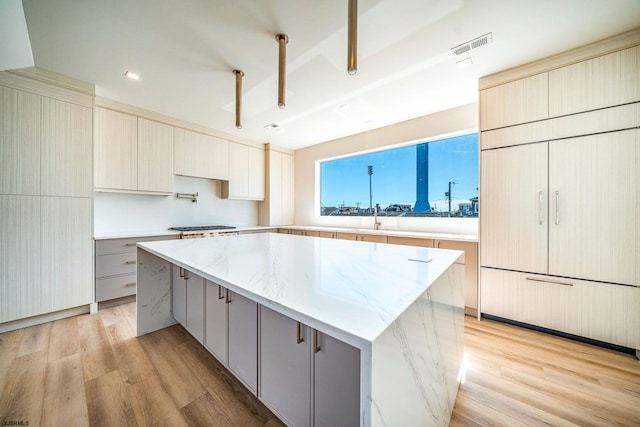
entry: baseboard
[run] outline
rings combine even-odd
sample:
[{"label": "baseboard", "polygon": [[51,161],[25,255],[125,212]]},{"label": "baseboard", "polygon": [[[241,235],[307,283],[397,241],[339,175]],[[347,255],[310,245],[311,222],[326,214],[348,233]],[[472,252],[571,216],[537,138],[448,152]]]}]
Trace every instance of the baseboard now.
[{"label": "baseboard", "polygon": [[113,307],[119,305],[125,304],[136,301],[136,294],[105,301],[97,303],[98,305],[98,310],[100,310]]},{"label": "baseboard", "polygon": [[635,355],[638,356],[638,350],[626,347],[584,337],[555,330],[513,320],[482,313],[481,317],[487,319],[528,329],[553,335],[572,340],[620,352],[631,355]]},{"label": "baseboard", "polygon": [[16,320],[0,324],[0,333],[7,332],[36,325],[74,316],[90,313],[90,304],[81,306],[54,312]]}]

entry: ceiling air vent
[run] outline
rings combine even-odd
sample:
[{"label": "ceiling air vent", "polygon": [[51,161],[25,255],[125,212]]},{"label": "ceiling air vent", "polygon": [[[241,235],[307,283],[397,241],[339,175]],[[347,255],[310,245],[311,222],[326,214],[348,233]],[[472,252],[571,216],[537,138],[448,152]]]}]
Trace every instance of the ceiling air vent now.
[{"label": "ceiling air vent", "polygon": [[470,41],[464,43],[455,47],[451,48],[452,55],[458,56],[465,53],[483,46],[492,42],[492,33],[488,33],[484,35]]},{"label": "ceiling air vent", "polygon": [[270,123],[270,124],[264,126],[264,128],[269,129],[274,129],[279,127],[280,126],[274,123]]}]

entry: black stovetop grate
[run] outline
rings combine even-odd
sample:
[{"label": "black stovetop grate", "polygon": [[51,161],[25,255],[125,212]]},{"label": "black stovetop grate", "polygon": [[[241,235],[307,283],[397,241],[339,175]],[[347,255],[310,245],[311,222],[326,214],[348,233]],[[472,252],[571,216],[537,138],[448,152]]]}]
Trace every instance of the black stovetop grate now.
[{"label": "black stovetop grate", "polygon": [[215,225],[207,225],[203,226],[198,226],[176,227],[171,227],[170,230],[183,231],[181,232],[196,231],[205,231],[216,230],[233,229],[237,228],[235,226]]}]

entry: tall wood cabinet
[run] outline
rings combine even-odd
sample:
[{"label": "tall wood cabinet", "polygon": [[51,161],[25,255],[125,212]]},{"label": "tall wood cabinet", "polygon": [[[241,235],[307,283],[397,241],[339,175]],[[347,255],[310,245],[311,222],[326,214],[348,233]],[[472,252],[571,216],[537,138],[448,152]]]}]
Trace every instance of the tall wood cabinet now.
[{"label": "tall wood cabinet", "polygon": [[267,143],[266,152],[266,192],[264,202],[259,204],[259,223],[266,226],[277,225],[291,225],[294,221],[294,158],[293,153],[287,150]]},{"label": "tall wood cabinet", "polygon": [[93,301],[92,178],[93,139],[93,86],[80,82],[74,83],[74,90],[56,86],[50,82],[60,81],[60,76],[37,68],[0,72],[0,203],[1,207],[0,240],[0,323],[18,320],[87,305]]},{"label": "tall wood cabinet", "polygon": [[265,152],[263,148],[254,147],[238,143],[229,142],[229,174],[228,181],[223,181],[222,192],[222,198],[263,201],[265,198]]},{"label": "tall wood cabinet", "polygon": [[638,266],[640,233],[639,205],[640,177],[640,31],[636,31],[594,46],[600,55],[586,48],[481,79],[481,211],[480,222],[481,312],[617,345],[640,349],[640,275]]}]

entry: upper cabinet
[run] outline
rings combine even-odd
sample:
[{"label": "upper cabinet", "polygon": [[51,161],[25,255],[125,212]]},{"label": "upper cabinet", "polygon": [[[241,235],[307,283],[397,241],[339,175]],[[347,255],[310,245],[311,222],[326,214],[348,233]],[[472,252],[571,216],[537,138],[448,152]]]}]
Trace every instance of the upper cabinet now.
[{"label": "upper cabinet", "polygon": [[263,201],[265,198],[265,154],[264,149],[231,142],[229,145],[229,180],[223,182],[223,198],[235,199],[256,200]]},{"label": "upper cabinet", "polygon": [[92,183],[92,146],[93,114],[91,108],[42,96],[41,162],[41,194],[51,196],[92,197],[93,192]]},{"label": "upper cabinet", "polygon": [[175,128],[174,174],[178,175],[223,180],[229,180],[229,141],[200,133],[180,128]]},{"label": "upper cabinet", "polygon": [[138,118],[138,141],[137,164],[137,176],[138,190],[142,191],[157,192],[173,192],[173,171],[174,129],[172,126],[157,122],[148,120],[142,118]]},{"label": "upper cabinet", "polygon": [[118,191],[135,191],[149,193],[167,194],[173,192],[173,160],[174,130],[172,126],[99,107],[95,107],[95,186],[97,190]]},{"label": "upper cabinet", "polygon": [[131,190],[136,190],[137,186],[137,117],[103,108],[95,107],[95,188],[101,188]]},{"label": "upper cabinet", "polygon": [[545,119],[549,117],[548,97],[549,87],[549,80],[548,73],[542,73],[530,77],[481,90],[480,95],[480,126],[482,131]]},{"label": "upper cabinet", "polygon": [[41,97],[31,93],[7,87],[0,86],[0,194],[40,195],[40,147]]},{"label": "upper cabinet", "polygon": [[640,46],[637,46],[553,70],[549,72],[549,113],[551,117],[561,116],[640,101]]}]

